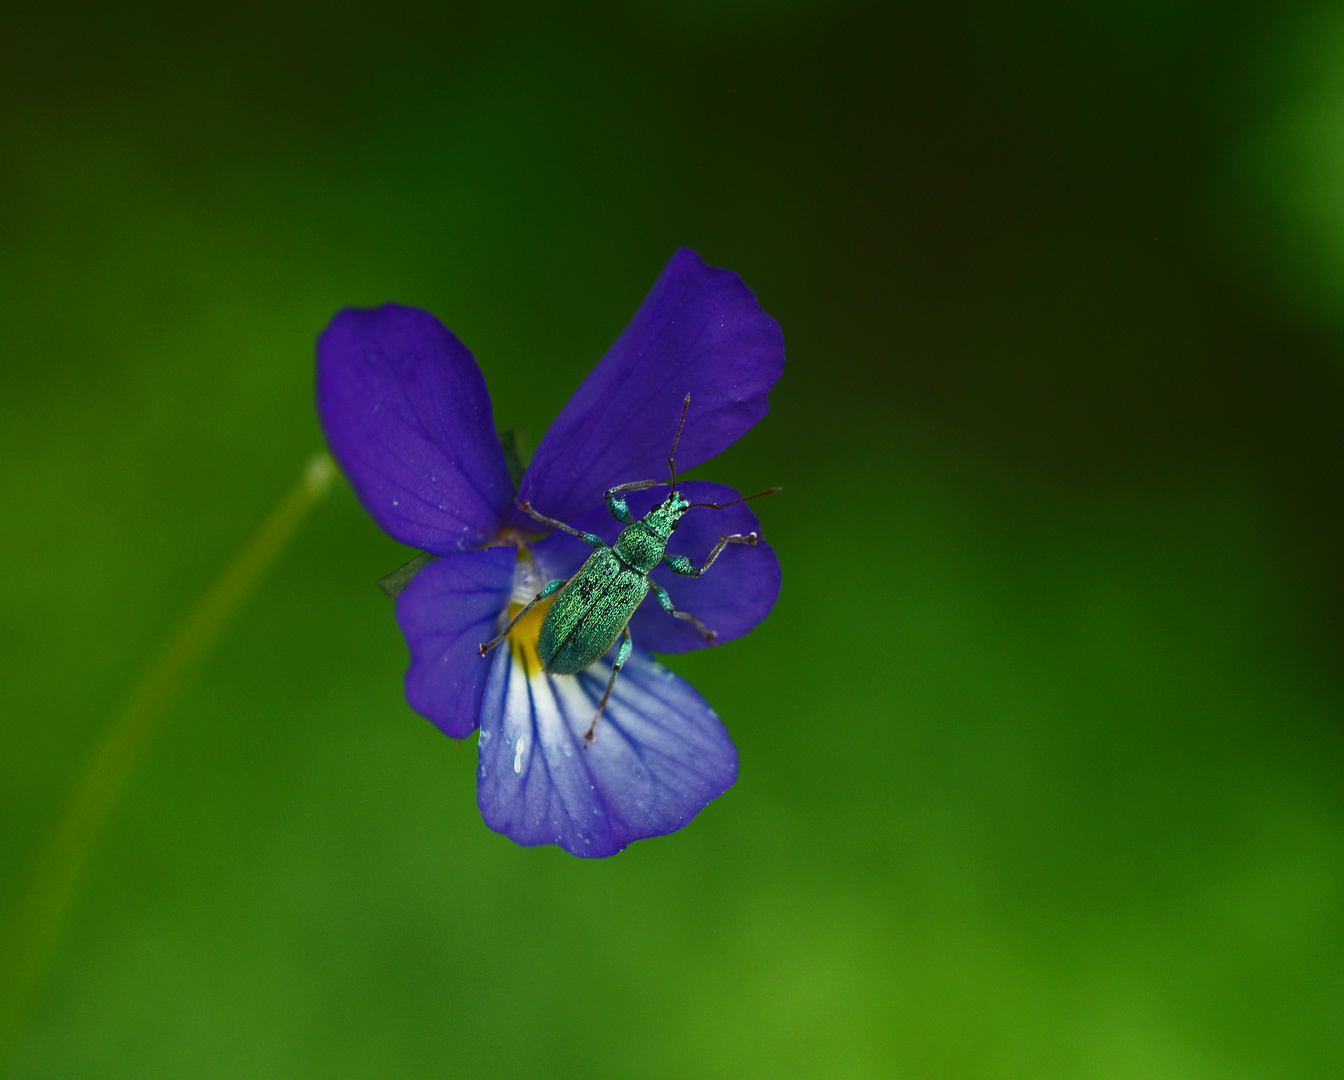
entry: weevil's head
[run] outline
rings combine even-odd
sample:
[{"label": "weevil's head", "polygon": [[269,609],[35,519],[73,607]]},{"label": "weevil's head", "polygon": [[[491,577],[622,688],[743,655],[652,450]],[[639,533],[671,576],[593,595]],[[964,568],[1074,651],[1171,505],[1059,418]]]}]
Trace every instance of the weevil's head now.
[{"label": "weevil's head", "polygon": [[647,574],[664,556],[669,538],[689,505],[689,501],[675,489],[664,502],[653,507],[643,518],[624,528],[612,548],[620,559],[640,573]]},{"label": "weevil's head", "polygon": [[689,500],[680,492],[674,488],[666,500],[652,508],[641,521],[645,529],[661,539],[665,544],[690,505]]}]

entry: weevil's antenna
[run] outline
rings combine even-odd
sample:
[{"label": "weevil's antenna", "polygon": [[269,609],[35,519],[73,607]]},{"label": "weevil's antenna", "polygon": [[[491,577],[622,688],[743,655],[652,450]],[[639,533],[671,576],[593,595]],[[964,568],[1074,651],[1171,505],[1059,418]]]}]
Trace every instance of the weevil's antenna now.
[{"label": "weevil's antenna", "polygon": [[676,491],[676,477],[674,457],[686,416],[691,396],[688,391],[683,403],[683,407],[670,453],[668,459],[669,468],[671,475],[670,486],[672,490]]},{"label": "weevil's antenna", "polygon": [[709,502],[689,504],[688,508],[693,507],[705,507],[715,509],[720,509],[757,498],[778,493],[782,491],[782,487],[774,487],[757,493],[739,498],[722,504]]}]

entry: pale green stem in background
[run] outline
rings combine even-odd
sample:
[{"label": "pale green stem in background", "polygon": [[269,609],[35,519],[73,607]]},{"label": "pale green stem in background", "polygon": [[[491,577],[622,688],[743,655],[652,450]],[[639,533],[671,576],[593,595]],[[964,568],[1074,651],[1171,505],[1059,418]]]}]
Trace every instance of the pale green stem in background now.
[{"label": "pale green stem in background", "polygon": [[52,953],[88,858],[133,770],[165,720],[175,696],[219,638],[221,632],[308,514],[329,488],[337,470],[325,452],[311,459],[298,485],[276,507],[162,647],[110,721],[106,733],[75,784],[25,893],[19,898],[0,944],[0,1068],[4,1067]]}]

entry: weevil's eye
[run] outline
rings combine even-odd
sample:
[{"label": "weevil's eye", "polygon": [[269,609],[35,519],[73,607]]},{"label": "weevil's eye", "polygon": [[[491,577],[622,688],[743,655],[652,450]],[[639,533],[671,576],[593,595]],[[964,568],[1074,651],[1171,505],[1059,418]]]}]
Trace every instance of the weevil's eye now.
[{"label": "weevil's eye", "polygon": [[680,519],[678,519],[673,521],[671,527],[672,531],[674,531],[678,528],[680,523]]}]

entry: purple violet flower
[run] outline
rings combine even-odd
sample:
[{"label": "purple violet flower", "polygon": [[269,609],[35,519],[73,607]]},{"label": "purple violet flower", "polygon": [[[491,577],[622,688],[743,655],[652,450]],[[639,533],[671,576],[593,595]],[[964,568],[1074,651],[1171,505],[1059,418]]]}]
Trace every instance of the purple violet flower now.
[{"label": "purple violet flower", "polygon": [[[573,575],[593,549],[563,532],[550,533],[519,509],[519,501],[612,544],[622,526],[605,510],[603,492],[621,483],[662,477],[685,394],[692,396],[676,456],[679,472],[724,451],[762,417],[784,361],[781,332],[735,273],[709,267],[689,248],[672,257],[633,320],[567,403],[541,441],[515,492],[495,428],[487,388],[472,355],[432,314],[396,305],[339,312],[317,342],[317,405],[329,445],[365,508],[391,537],[439,557],[418,571],[397,598],[396,615],[411,652],[405,692],[410,705],[453,738],[464,738],[479,726],[478,802],[486,824],[523,845],[553,843],[578,856],[612,856],[632,841],[676,831],[736,780],[738,753],[718,717],[695,689],[648,655],[706,647],[698,631],[648,600],[628,624],[635,646],[617,681],[592,743],[583,740],[610,674],[615,650],[575,676],[542,673],[536,649],[544,609],[540,605],[515,625],[506,642],[483,659],[478,650],[550,579]],[[746,633],[768,614],[780,589],[780,567],[768,544],[728,546],[704,578],[679,576],[660,565],[650,577],[667,590],[678,610],[691,612],[717,633],[716,645]],[[688,512],[667,551],[703,560],[722,534],[761,531],[753,511],[740,505]],[[723,485],[692,481],[677,484],[691,502],[728,502],[739,495]],[[628,502],[636,520],[666,495],[634,492]]]}]

